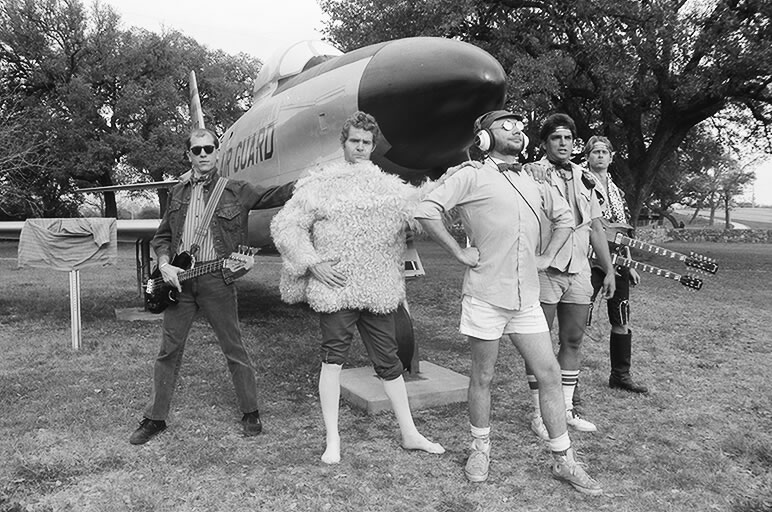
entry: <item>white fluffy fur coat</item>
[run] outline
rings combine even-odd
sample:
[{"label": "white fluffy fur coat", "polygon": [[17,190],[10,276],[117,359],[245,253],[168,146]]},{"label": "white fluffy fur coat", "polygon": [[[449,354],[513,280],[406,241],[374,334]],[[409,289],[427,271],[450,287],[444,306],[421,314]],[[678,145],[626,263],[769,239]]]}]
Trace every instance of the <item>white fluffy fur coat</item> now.
[{"label": "white fluffy fur coat", "polygon": [[[329,164],[298,181],[293,196],[271,222],[272,237],[283,259],[280,284],[282,299],[287,303],[307,302],[317,312],[333,312],[343,309],[365,309],[377,313],[394,311],[405,298],[404,270],[405,226],[418,227],[411,216],[421,197],[428,193],[431,184],[416,188],[404,183],[398,177],[382,172],[379,167],[367,161],[353,164],[344,162]],[[347,276],[347,284],[341,288],[330,288],[312,277],[308,267],[323,261],[336,262],[335,268]]]}]

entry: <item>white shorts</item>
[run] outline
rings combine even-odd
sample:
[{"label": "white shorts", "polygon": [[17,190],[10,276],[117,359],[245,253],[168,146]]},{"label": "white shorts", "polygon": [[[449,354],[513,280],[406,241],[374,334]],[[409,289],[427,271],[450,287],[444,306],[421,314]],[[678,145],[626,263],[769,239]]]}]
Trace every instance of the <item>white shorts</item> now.
[{"label": "white shorts", "polygon": [[529,334],[549,332],[546,320],[542,309],[539,303],[527,306],[519,310],[511,310],[495,306],[465,294],[462,301],[462,312],[459,330],[461,334],[484,340],[496,340],[505,334]]}]

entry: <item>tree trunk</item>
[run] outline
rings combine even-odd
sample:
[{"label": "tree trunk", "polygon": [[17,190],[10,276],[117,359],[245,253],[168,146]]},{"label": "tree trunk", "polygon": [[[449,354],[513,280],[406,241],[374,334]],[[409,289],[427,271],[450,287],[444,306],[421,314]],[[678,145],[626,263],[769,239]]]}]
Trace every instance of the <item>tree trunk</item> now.
[{"label": "tree trunk", "polygon": [[157,189],[159,201],[159,217],[162,219],[164,215],[167,208],[167,204],[169,195],[169,189],[161,188]]},{"label": "tree trunk", "polygon": [[691,225],[694,221],[698,215],[701,209],[701,205],[697,205],[699,206],[696,206],[693,214],[688,222],[689,225]]},{"label": "tree trunk", "polygon": [[724,198],[725,220],[725,229],[732,229],[732,226],[730,216],[730,211],[731,198],[727,197]]},{"label": "tree trunk", "polygon": [[115,196],[115,192],[111,191],[105,191],[104,194],[104,216],[107,218],[118,218],[117,213],[117,204]]}]

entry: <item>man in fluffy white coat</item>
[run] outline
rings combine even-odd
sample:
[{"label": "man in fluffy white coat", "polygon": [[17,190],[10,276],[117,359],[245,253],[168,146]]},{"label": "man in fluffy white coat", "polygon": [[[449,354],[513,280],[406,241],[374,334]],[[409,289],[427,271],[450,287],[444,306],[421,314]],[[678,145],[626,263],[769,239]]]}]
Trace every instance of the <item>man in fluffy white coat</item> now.
[{"label": "man in fluffy white coat", "polygon": [[395,312],[405,298],[404,270],[405,228],[413,222],[412,213],[426,187],[416,188],[404,183],[396,176],[385,173],[369,160],[380,132],[375,118],[363,112],[355,112],[344,124],[341,137],[345,161],[326,165],[298,181],[292,198],[274,218],[271,225],[272,237],[283,259],[280,286],[283,301],[291,303],[306,302],[320,314],[322,366],[319,381],[320,400],[326,431],[326,449],[322,456],[323,463],[332,464],[340,462],[340,439],[338,425],[340,374],[356,327],[359,331],[375,370],[382,381],[400,427],[403,448],[441,454],[445,451],[441,445],[428,440],[418,432],[413,421],[403,377],[403,367],[397,354]]}]

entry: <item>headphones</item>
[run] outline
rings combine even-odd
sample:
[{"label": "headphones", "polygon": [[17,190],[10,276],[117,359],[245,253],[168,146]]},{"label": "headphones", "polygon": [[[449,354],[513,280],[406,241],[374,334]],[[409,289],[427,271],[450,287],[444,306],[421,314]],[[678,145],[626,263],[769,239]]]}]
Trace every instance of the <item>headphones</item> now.
[{"label": "headphones", "polygon": [[477,148],[486,153],[495,149],[496,143],[494,135],[490,128],[493,122],[504,117],[509,118],[514,118],[514,126],[508,130],[517,127],[520,132],[523,139],[523,147],[521,152],[525,154],[529,144],[529,138],[523,131],[524,125],[519,116],[503,111],[495,111],[484,114],[475,121],[474,126],[475,135],[474,140],[474,144]]}]

